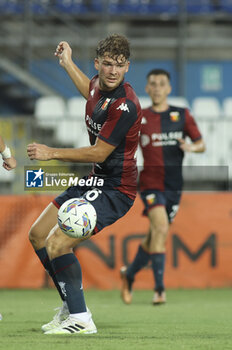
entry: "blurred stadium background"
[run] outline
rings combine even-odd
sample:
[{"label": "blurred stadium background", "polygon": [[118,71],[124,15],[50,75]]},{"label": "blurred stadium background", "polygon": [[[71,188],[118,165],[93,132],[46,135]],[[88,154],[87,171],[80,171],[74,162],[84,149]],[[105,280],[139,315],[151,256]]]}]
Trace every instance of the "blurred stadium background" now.
[{"label": "blurred stadium background", "polygon": [[[35,218],[46,204],[43,196],[26,194],[24,190],[24,166],[40,164],[36,162],[29,162],[26,155],[26,145],[32,141],[60,147],[80,147],[88,143],[83,120],[84,108],[85,103],[54,56],[55,46],[62,40],[67,40],[73,48],[73,58],[89,77],[95,74],[93,63],[96,43],[106,35],[117,32],[124,34],[129,38],[132,48],[131,66],[126,78],[135,89],[143,107],[147,106],[149,102],[144,90],[147,72],[154,68],[163,68],[170,71],[172,79],[171,103],[190,108],[199,125],[206,143],[207,149],[204,155],[188,154],[185,159],[185,181],[187,190],[209,190],[222,191],[230,189],[232,151],[232,26],[232,0],[40,0],[0,0],[0,133],[15,152],[18,163],[18,168],[10,173],[0,169],[1,217],[4,222],[0,237],[1,246],[0,259],[12,249],[14,253],[18,243],[16,232],[19,232],[20,239],[27,240],[26,232]],[[194,250],[198,249],[212,232],[226,227],[226,234],[218,246],[223,247],[228,255],[231,247],[228,230],[230,225],[231,211],[228,199],[229,192],[225,193],[226,202],[220,193],[220,198],[214,196],[211,202],[212,207],[203,207],[195,209],[211,223],[211,218],[204,212],[210,209],[213,219],[217,218],[216,224],[205,228],[202,242],[200,229]],[[34,286],[33,283],[17,284],[9,283],[0,276],[0,286]],[[218,286],[232,285],[229,272]],[[185,228],[194,225],[199,219],[193,223],[190,209],[185,224]],[[215,213],[212,204],[220,199]],[[231,258],[227,255],[225,264],[231,265]],[[180,225],[184,218],[181,212],[178,218]],[[109,268],[120,268],[119,263]],[[109,244],[113,243],[109,232]],[[191,282],[188,286],[199,286]],[[34,199],[37,204],[37,212],[33,211],[36,205]],[[24,246],[19,254],[24,254]],[[140,233],[144,233],[146,229],[142,228]],[[26,218],[22,228],[22,219]],[[33,280],[33,274],[27,278]],[[197,197],[196,202],[202,201]],[[117,283],[111,285],[118,287]]]}]

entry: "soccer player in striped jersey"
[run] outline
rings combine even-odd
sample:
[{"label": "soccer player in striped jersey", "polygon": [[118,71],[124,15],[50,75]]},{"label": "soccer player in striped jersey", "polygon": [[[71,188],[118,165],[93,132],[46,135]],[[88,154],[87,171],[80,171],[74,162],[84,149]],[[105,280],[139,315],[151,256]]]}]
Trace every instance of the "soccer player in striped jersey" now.
[{"label": "soccer player in striped jersey", "polygon": [[90,312],[86,306],[83,292],[81,267],[72,250],[84,239],[76,239],[66,236],[57,225],[57,215],[58,209],[67,199],[83,197],[93,205],[97,214],[97,222],[94,232],[95,234],[125,215],[133,204],[136,194],[137,169],[135,155],[138,146],[142,115],[139,102],[131,86],[124,81],[124,76],[129,68],[130,47],[127,39],[123,36],[114,34],[101,41],[98,45],[94,65],[99,74],[90,80],[74,63],[72,59],[72,50],[67,42],[62,42],[58,45],[55,53],[61,65],[67,72],[80,92],[87,101],[85,120],[90,142],[90,146],[77,149],[63,148],[52,148],[45,145],[35,143],[28,145],[28,155],[30,159],[47,160],[58,159],[56,160],[86,163],[94,163],[93,170],[87,177],[96,176],[105,181],[101,188],[93,188],[89,186],[72,186],[56,198],[45,210],[31,228],[29,236],[34,249],[40,260],[52,278],[63,301],[63,306],[51,322],[42,326],[42,330],[47,334],[97,333],[97,331]]},{"label": "soccer player in striped jersey", "polygon": [[[171,91],[170,76],[169,72],[162,69],[154,69],[148,73],[147,78],[146,92],[150,96],[152,103],[150,107],[142,110],[143,116],[140,143],[144,160],[144,164],[143,169],[140,173],[139,184],[140,195],[144,203],[144,214],[148,216],[150,223],[150,227],[149,231],[139,247],[136,255],[131,265],[127,267],[125,266],[121,267],[122,286],[121,297],[126,304],[130,304],[132,300],[132,285],[136,274],[151,261],[152,268],[155,282],[153,305],[165,303],[166,299],[164,280],[165,256],[165,244],[170,224],[177,213],[181,196],[182,186],[183,182],[182,177],[182,163],[185,152],[194,152],[199,153],[205,151],[205,146],[200,132],[194,119],[187,108],[181,108],[169,105],[167,98]],[[185,136],[189,136],[192,142],[188,144],[185,140]]]}]

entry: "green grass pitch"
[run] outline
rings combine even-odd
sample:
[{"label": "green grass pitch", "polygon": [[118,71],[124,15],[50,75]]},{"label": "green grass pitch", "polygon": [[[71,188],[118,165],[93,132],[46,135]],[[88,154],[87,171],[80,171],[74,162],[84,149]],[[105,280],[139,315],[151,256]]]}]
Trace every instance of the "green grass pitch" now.
[{"label": "green grass pitch", "polygon": [[0,321],[0,349],[15,350],[58,350],[62,349],[75,350],[157,350],[221,350],[232,349],[232,289],[186,290],[167,290],[168,304],[160,306],[151,305],[152,291],[135,291],[132,305],[124,305],[120,299],[120,291],[108,291],[90,290],[85,293],[87,304],[93,313],[93,317],[98,329],[98,333],[94,335],[44,335],[40,329],[41,325],[51,320],[54,314],[54,308],[61,304],[55,290],[0,290],[0,312],[4,318]]}]

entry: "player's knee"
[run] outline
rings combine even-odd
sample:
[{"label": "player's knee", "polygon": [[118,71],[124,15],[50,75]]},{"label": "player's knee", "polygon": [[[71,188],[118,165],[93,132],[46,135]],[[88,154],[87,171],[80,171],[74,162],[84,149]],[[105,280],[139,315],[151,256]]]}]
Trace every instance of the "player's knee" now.
[{"label": "player's knee", "polygon": [[154,230],[153,228],[151,235],[152,233],[151,245],[152,243],[152,250],[156,249],[154,250],[156,251],[163,250],[165,246],[166,240],[168,233],[168,226],[164,225],[160,226],[157,226]]},{"label": "player's knee", "polygon": [[168,230],[169,228],[167,224],[167,226],[165,225],[159,228],[159,233],[165,240],[168,234]]},{"label": "player's knee", "polygon": [[169,227],[167,226],[169,225],[163,224],[161,225],[156,225],[152,231],[152,234],[156,237],[163,237],[165,238],[167,236]]},{"label": "player's knee", "polygon": [[29,231],[29,240],[34,248],[37,248],[37,246],[40,240],[39,237],[39,232],[37,228],[37,225],[35,224],[33,224]]},{"label": "player's knee", "polygon": [[58,234],[57,236],[56,233],[54,233],[47,238],[45,244],[48,255],[50,259],[50,260],[65,254],[69,252],[70,251],[69,247],[67,247],[64,241],[65,240],[60,240]]}]

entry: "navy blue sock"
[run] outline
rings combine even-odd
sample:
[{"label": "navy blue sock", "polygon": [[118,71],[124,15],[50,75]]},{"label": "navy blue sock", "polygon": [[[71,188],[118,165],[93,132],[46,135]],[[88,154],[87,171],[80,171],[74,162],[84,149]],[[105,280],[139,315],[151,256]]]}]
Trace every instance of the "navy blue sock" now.
[{"label": "navy blue sock", "polygon": [[163,280],[165,264],[165,253],[153,253],[152,255],[151,253],[152,269],[154,274],[155,282],[155,290],[159,292],[161,292],[165,289]]},{"label": "navy blue sock", "polygon": [[47,251],[45,247],[44,247],[40,249],[35,251],[40,260],[44,267],[47,271],[52,279],[59,293],[61,298],[63,301],[65,300],[62,292],[55,276],[53,270],[51,263],[48,256]]},{"label": "navy blue sock", "polygon": [[82,276],[81,267],[77,258],[73,253],[69,253],[53,259],[51,263],[53,267],[55,275],[62,291],[68,306],[70,314],[76,313],[87,312],[84,296],[82,284]]},{"label": "navy blue sock", "polygon": [[147,265],[150,258],[150,254],[145,251],[142,247],[141,244],[138,249],[137,253],[132,263],[127,269],[127,273],[126,273],[129,283],[131,282],[131,284],[133,283],[135,274],[140,270]]}]

